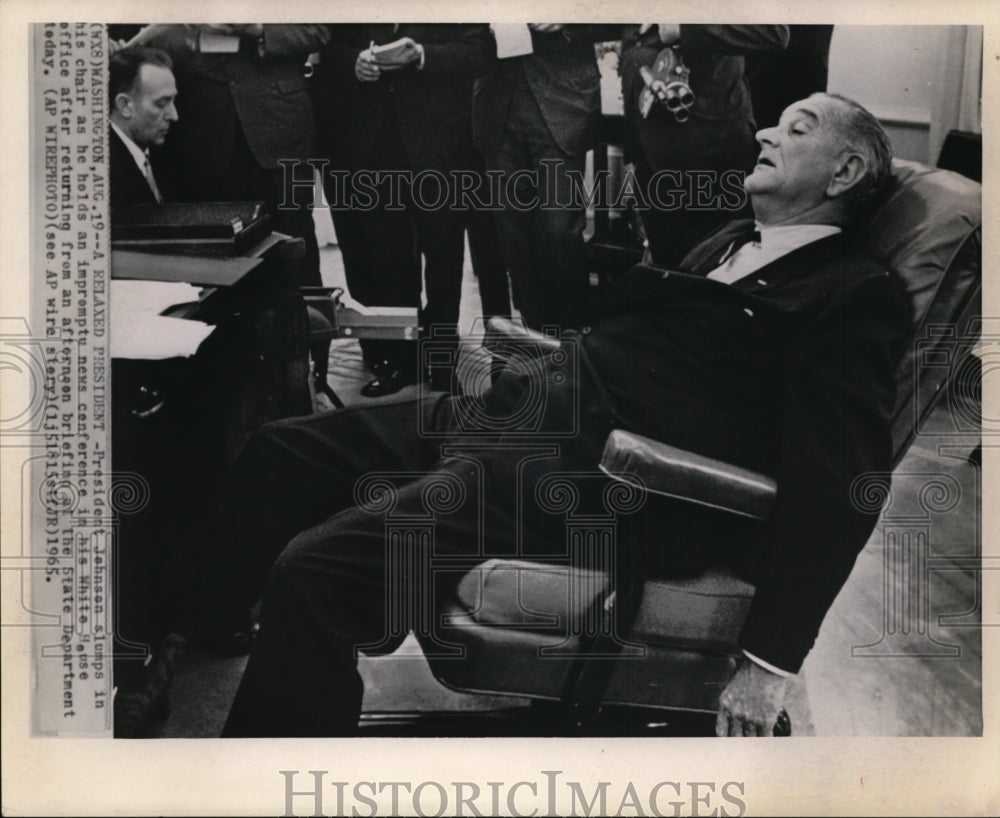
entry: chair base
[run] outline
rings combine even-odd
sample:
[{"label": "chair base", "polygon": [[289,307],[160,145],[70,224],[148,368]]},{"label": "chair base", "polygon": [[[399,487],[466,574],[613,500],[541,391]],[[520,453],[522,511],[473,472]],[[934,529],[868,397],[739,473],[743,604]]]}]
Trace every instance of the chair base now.
[{"label": "chair base", "polygon": [[533,702],[529,705],[483,711],[400,711],[363,713],[359,725],[359,734],[364,737],[652,737],[709,737],[715,735],[715,713],[671,711],[654,708],[614,706],[601,707],[585,724],[576,723],[568,709],[557,702]]}]

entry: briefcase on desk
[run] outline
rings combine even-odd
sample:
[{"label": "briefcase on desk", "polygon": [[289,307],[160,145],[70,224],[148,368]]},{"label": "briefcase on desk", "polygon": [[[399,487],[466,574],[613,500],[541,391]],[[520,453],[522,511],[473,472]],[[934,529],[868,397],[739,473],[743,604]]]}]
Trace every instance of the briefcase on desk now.
[{"label": "briefcase on desk", "polygon": [[270,218],[264,211],[263,202],[210,202],[206,203],[172,203],[137,205],[111,209],[111,234],[113,246],[117,249],[178,254],[233,256],[243,254],[260,242],[270,230]]}]

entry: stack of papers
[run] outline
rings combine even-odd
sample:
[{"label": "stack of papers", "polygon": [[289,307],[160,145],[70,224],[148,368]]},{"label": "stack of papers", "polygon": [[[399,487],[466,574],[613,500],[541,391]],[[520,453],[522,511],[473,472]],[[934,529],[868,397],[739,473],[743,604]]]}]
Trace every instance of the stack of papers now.
[{"label": "stack of papers", "polygon": [[200,344],[213,330],[212,326],[196,321],[165,317],[159,314],[165,309],[174,304],[198,300],[199,290],[191,284],[153,281],[113,280],[111,284],[111,317],[110,350],[112,358],[147,359],[158,359],[193,356]]}]

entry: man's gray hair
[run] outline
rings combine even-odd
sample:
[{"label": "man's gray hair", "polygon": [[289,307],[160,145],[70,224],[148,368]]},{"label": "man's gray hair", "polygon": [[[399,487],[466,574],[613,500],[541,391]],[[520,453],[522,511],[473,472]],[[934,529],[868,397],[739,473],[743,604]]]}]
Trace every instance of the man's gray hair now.
[{"label": "man's gray hair", "polygon": [[883,190],[891,177],[892,167],[892,150],[888,136],[876,117],[854,100],[835,93],[816,93],[811,96],[827,96],[843,103],[833,123],[846,148],[860,154],[865,162],[865,170],[861,179],[847,194],[852,210],[861,211],[871,204]]}]

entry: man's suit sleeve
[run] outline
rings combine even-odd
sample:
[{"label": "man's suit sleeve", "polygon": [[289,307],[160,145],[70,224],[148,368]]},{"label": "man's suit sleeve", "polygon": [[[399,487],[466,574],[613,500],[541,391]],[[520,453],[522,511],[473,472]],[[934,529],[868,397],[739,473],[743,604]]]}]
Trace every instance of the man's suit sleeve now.
[{"label": "man's suit sleeve", "polygon": [[443,43],[418,43],[424,47],[425,61],[422,71],[429,76],[447,76],[470,79],[486,74],[492,66],[496,58],[496,46],[487,24],[464,25],[458,37],[451,41]]},{"label": "man's suit sleeve", "polygon": [[852,495],[852,483],[864,473],[889,471],[892,446],[887,418],[894,401],[896,364],[910,327],[908,308],[896,281],[887,275],[870,276],[788,341],[780,421],[782,433],[776,504],[767,526],[756,579],[758,588],[740,639],[741,648],[786,671],[797,672],[812,646],[822,622],[877,521],[879,512]]},{"label": "man's suit sleeve", "polygon": [[264,30],[265,58],[269,56],[278,57],[285,56],[306,55],[320,50],[330,39],[329,29],[324,25],[286,24],[264,24]]},{"label": "man's suit sleeve", "polygon": [[684,51],[700,51],[725,55],[742,55],[773,51],[781,51],[787,47],[789,40],[789,25],[691,25],[681,24],[680,29],[680,37],[679,44]]}]

